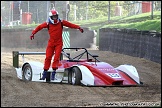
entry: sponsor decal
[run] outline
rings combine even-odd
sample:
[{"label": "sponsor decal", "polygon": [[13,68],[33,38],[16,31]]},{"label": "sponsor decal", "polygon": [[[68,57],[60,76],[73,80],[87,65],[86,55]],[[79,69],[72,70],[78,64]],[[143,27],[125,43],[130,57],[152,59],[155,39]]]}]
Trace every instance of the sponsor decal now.
[{"label": "sponsor decal", "polygon": [[112,71],[116,69],[108,69],[110,68],[106,69],[108,68],[102,68],[104,69],[100,69],[98,70],[105,71]]},{"label": "sponsor decal", "polygon": [[104,73],[113,78],[121,78],[119,74],[117,73]]}]

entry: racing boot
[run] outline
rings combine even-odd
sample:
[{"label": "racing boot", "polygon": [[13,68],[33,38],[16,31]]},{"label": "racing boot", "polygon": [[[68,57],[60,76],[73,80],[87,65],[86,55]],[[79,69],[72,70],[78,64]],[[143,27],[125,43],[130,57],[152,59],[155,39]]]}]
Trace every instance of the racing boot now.
[{"label": "racing boot", "polygon": [[45,79],[47,76],[47,71],[43,71],[42,76],[43,74],[42,78],[39,79],[41,80],[45,80]]},{"label": "racing boot", "polygon": [[51,77],[51,80],[54,80],[55,78],[56,70],[53,70]]}]

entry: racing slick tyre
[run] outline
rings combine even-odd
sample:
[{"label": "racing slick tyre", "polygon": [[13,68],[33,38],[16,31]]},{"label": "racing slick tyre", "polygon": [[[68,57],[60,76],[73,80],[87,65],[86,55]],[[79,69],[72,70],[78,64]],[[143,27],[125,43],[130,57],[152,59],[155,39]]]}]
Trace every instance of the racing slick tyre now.
[{"label": "racing slick tyre", "polygon": [[72,84],[72,72],[70,70],[68,73],[68,84]]},{"label": "racing slick tyre", "polygon": [[73,67],[71,73],[67,76],[70,78],[68,78],[72,85],[80,85],[82,83],[80,81],[82,77],[81,74],[81,72],[78,67]]},{"label": "racing slick tyre", "polygon": [[67,70],[68,82],[68,84],[72,84],[72,75],[71,68],[68,72]]},{"label": "racing slick tyre", "polygon": [[30,65],[31,64],[25,64],[24,68],[23,66],[23,70],[22,79],[25,81],[31,81],[32,79],[32,69]]}]

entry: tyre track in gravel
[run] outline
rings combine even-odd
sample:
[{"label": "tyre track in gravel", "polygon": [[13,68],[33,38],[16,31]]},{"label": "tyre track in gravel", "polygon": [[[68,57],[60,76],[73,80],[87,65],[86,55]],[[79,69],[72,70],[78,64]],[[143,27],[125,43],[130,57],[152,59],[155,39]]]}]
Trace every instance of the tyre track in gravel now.
[{"label": "tyre track in gravel", "polygon": [[[143,59],[120,54],[118,54],[106,51],[96,51],[98,50],[90,51],[94,54],[99,55],[99,60],[104,61],[109,63],[115,67],[121,64],[125,64],[126,63],[134,65],[138,69],[141,81],[145,83],[143,87],[94,87],[78,86],[74,86],[67,84],[51,84],[47,83],[29,82],[25,82],[18,79],[16,75],[16,71],[12,65],[12,49],[6,52],[2,50],[1,57],[2,57],[1,62],[1,106],[6,107],[4,106],[15,107],[38,107],[40,106],[45,107],[49,107],[53,106],[57,107],[61,106],[62,107],[67,107],[92,106],[90,107],[99,106],[103,106],[108,102],[125,102],[129,101],[138,102],[161,102],[161,64],[160,64]],[[44,60],[44,57],[37,57],[37,58],[29,56],[27,59],[36,60]],[[39,49],[39,51],[43,51],[43,49]]]}]

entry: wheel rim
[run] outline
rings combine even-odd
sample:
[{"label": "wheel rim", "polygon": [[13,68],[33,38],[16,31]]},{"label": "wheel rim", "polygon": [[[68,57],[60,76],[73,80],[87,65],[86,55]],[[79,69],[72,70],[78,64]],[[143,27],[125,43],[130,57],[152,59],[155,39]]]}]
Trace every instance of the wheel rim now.
[{"label": "wheel rim", "polygon": [[75,84],[76,79],[76,75],[75,72],[72,72],[72,84]]},{"label": "wheel rim", "polygon": [[28,66],[25,70],[24,75],[26,80],[29,80],[31,77],[31,73],[32,73],[30,68]]}]

